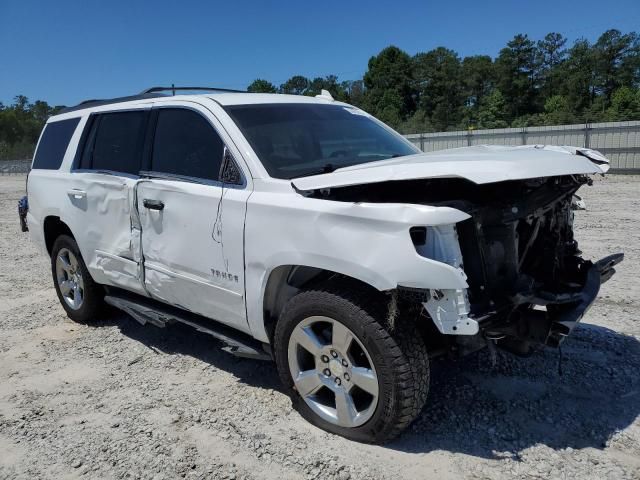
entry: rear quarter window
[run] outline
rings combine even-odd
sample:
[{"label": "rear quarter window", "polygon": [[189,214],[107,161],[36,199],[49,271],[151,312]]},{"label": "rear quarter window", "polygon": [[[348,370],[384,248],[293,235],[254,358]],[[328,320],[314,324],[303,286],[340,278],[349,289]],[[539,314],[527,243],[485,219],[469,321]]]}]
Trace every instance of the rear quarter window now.
[{"label": "rear quarter window", "polygon": [[80,117],[66,120],[48,123],[45,127],[35,155],[32,167],[34,169],[44,169],[55,170],[59,169],[72,136],[79,122]]}]

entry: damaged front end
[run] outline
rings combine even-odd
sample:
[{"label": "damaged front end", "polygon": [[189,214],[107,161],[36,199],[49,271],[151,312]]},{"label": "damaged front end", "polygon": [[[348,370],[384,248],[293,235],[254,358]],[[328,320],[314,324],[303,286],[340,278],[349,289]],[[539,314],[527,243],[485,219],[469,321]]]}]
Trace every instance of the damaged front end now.
[{"label": "damaged front end", "polygon": [[608,280],[615,272],[613,267],[623,259],[622,253],[609,256],[595,263],[583,259],[573,234],[572,198],[577,189],[591,180],[584,176],[565,176],[510,182],[480,187],[482,202],[472,194],[470,199],[459,202],[459,207],[470,214],[472,218],[458,224],[459,240],[469,285],[469,297],[472,316],[482,317],[481,331],[486,338],[496,341],[497,345],[518,354],[528,354],[539,344],[557,347],[582,318],[597,296],[601,284]]},{"label": "damaged front end", "polygon": [[511,305],[502,315],[496,314],[483,328],[487,338],[496,340],[498,345],[517,354],[529,354],[538,343],[558,348],[563,339],[568,336],[590,307],[599,292],[600,285],[609,279],[615,272],[613,267],[623,259],[623,254],[619,253],[607,257],[595,263],[581,259],[567,273],[572,275],[577,282],[564,283],[560,292],[549,292],[540,286],[535,289],[530,289],[523,293],[518,292],[513,296]]},{"label": "damaged front end", "polygon": [[[480,184],[458,178],[420,179],[351,186],[326,190],[321,197],[342,201],[421,203],[433,206],[448,206],[467,213],[471,217],[445,231],[446,227],[418,227],[410,232],[418,254],[447,263],[464,270],[469,288],[465,290],[431,290],[426,293],[421,303],[439,331],[459,354],[468,353],[489,343],[524,356],[543,344],[557,348],[581,319],[597,296],[600,286],[614,274],[614,266],[623,259],[623,254],[615,254],[594,263],[582,257],[573,233],[573,197],[578,188],[592,181],[585,175],[558,176]],[[445,246],[458,243],[452,250]]]}]

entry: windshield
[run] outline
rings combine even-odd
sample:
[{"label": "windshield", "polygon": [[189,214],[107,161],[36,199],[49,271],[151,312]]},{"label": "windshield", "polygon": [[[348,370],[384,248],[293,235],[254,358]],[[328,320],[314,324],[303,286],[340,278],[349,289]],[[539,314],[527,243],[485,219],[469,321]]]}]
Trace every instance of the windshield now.
[{"label": "windshield", "polygon": [[336,105],[310,104],[255,104],[247,105],[225,106],[226,110],[236,123],[249,142],[268,172],[272,177],[286,179],[332,171],[337,168],[419,153],[417,149],[408,143],[399,135],[389,130],[355,108]]}]

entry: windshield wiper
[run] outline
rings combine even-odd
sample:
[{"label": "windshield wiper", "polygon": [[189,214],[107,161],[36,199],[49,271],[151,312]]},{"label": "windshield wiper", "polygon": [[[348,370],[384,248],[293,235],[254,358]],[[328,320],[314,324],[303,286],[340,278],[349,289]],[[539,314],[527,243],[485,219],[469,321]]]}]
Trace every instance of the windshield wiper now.
[{"label": "windshield wiper", "polygon": [[[328,163],[319,169],[310,171],[303,174],[291,177],[293,179],[329,173],[333,172],[339,168],[342,168],[353,165],[342,165],[338,166]],[[395,153],[385,159],[397,158],[405,156],[407,155],[399,153]],[[367,161],[363,163],[368,163]]]}]

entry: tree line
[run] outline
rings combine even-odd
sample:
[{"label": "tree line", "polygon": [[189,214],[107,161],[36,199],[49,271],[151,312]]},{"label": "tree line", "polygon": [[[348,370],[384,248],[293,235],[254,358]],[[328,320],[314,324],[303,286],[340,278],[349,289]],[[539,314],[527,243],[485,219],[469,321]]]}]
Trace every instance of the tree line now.
[{"label": "tree line", "polygon": [[28,98],[22,95],[18,95],[11,106],[4,106],[0,101],[0,160],[26,159],[31,158],[37,140],[45,123],[50,116],[54,115],[64,107],[60,106],[51,107],[44,101],[37,100],[33,103],[29,102]]},{"label": "tree line", "polygon": [[515,35],[495,58],[485,55],[475,55],[462,58],[453,50],[441,47],[411,56],[397,47],[389,46],[369,60],[367,70],[361,80],[339,82],[335,75],[310,79],[296,74],[279,87],[264,79],[257,79],[249,85],[247,91],[315,95],[326,88],[335,98],[359,106],[405,134],[463,129],[497,128],[607,121],[640,120],[640,38],[636,32],[626,33],[613,29],[605,32],[593,43],[581,38],[569,46],[566,38],[560,33],[549,33],[543,39],[535,41],[524,34]]},{"label": "tree line", "polygon": [[[360,107],[403,133],[416,133],[464,129],[498,128],[607,121],[640,120],[640,36],[635,32],[625,33],[612,29],[603,33],[594,43],[579,38],[571,46],[561,33],[550,33],[537,41],[524,34],[515,35],[494,59],[486,54],[462,57],[456,52],[443,46],[411,56],[395,46],[389,46],[369,59],[367,70],[362,79],[341,81],[334,75],[310,79],[297,74],[278,86],[265,79],[256,79],[246,88],[250,92],[280,93],[313,96],[326,89],[337,99]],[[18,95],[9,107],[0,103],[0,159],[29,158],[46,119],[65,107],[51,106],[40,100],[30,103],[26,96]]]}]

